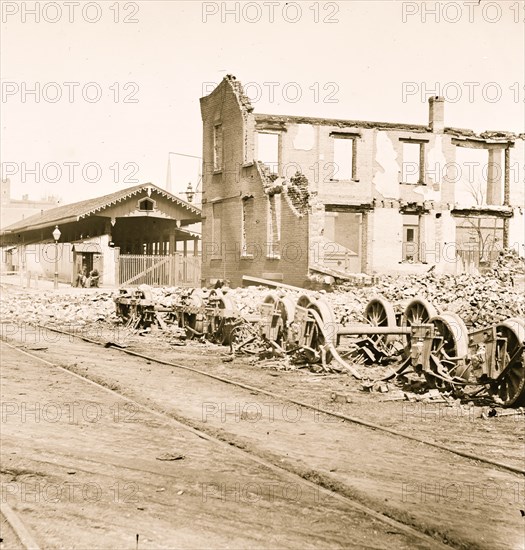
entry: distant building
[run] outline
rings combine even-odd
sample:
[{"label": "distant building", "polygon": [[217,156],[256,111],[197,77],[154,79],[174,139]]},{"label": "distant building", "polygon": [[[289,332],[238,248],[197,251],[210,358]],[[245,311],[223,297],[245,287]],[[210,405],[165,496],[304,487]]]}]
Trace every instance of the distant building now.
[{"label": "distant building", "polygon": [[200,99],[203,124],[203,224],[202,263],[203,279],[228,278],[237,286],[244,274],[301,286],[311,273],[341,276],[357,273],[420,273],[434,265],[437,272],[456,273],[475,269],[495,258],[502,248],[512,247],[523,255],[525,225],[523,176],[524,172],[525,135],[501,131],[479,133],[445,126],[443,97],[430,97],[428,124],[415,124],[315,118],[311,117],[256,114],[239,81],[229,74],[211,94]]},{"label": "distant building", "polygon": [[49,197],[45,199],[37,200],[30,200],[27,195],[23,195],[22,199],[15,199],[11,198],[11,183],[9,178],[0,180],[0,228],[6,227],[14,223],[57,206],[59,200],[55,197]]}]

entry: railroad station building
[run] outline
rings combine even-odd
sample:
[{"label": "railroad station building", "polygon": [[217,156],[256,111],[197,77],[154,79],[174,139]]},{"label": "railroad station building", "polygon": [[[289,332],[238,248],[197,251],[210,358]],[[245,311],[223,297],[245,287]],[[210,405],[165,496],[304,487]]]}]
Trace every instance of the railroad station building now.
[{"label": "railroad station building", "polygon": [[[27,278],[53,278],[57,262],[60,283],[75,283],[78,272],[85,268],[88,272],[98,269],[102,286],[134,285],[139,284],[196,286],[200,284],[199,234],[195,226],[201,219],[201,210],[151,183],[134,186],[106,195],[50,209],[12,224],[1,231],[3,272],[27,274]],[[56,244],[52,233],[57,226],[62,234]]]},{"label": "railroad station building", "polygon": [[425,272],[433,266],[437,272],[455,273],[479,271],[504,248],[513,248],[523,256],[525,239],[524,198],[525,135],[499,131],[482,133],[445,126],[445,103],[442,97],[429,98],[429,120],[423,125],[260,114],[256,114],[239,81],[229,74],[209,95],[200,99],[203,125],[203,224],[202,261],[203,279],[228,278],[237,286],[243,274],[302,286],[310,273],[344,277],[353,274],[397,274]]}]

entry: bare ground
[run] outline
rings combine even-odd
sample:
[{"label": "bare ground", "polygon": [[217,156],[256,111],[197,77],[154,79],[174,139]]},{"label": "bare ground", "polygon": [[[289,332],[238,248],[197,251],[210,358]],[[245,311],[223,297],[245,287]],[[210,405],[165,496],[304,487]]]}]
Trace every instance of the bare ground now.
[{"label": "bare ground", "polygon": [[[209,440],[168,419],[129,405],[124,399],[19,352],[2,343],[2,496],[20,516],[38,543],[45,549],[164,548],[430,548],[434,546],[359,511],[288,474],[271,469],[226,445]],[[72,346],[70,358],[85,352],[90,367],[95,364],[103,372],[121,364],[114,352],[95,353],[83,344]],[[135,360],[127,364],[132,369],[141,369]]]},{"label": "bare ground", "polygon": [[[523,548],[525,522],[522,516],[524,489],[522,476],[380,432],[371,430],[275,399],[208,379],[196,374],[131,357],[65,337],[55,336],[29,342],[20,337],[33,352],[101,381],[154,408],[188,420],[193,425],[308,478],[316,478],[378,511],[430,533],[454,546],[469,548]],[[468,414],[446,411],[436,405],[389,403],[380,402],[381,397],[360,392],[357,383],[347,376],[322,377],[301,371],[277,372],[251,365],[244,359],[224,362],[224,349],[208,345],[172,346],[159,338],[149,337],[128,342],[135,349],[267,389],[288,397],[319,404],[321,408],[332,409],[500,461],[523,467],[523,422],[518,416],[487,421],[479,419],[476,411]],[[340,532],[334,539],[322,541],[308,534],[308,544],[319,547],[355,546],[362,547],[368,543],[339,539]],[[271,547],[294,548],[304,543],[286,538],[287,521],[283,520],[280,532]],[[352,403],[332,403],[330,393],[334,390],[351,395]],[[56,398],[58,403],[71,402],[69,392],[60,391]],[[92,446],[98,453],[108,443],[104,428],[103,441]],[[232,532],[243,531],[244,518],[232,524]],[[111,452],[121,451],[127,442],[124,438]],[[245,508],[238,502],[232,509],[232,517],[236,518],[238,508]],[[208,486],[209,491],[219,490],[212,480]],[[329,500],[323,499],[321,509],[327,510]],[[110,457],[103,455],[96,460],[101,464]],[[246,547],[246,540],[239,541],[234,546]],[[343,533],[348,522],[340,518]],[[392,547],[402,547],[403,542],[396,540]],[[46,446],[41,452],[55,452]],[[40,364],[42,373],[50,370]],[[257,519],[261,512],[252,509]],[[22,386],[29,383],[24,375]],[[126,411],[135,417],[136,411]]]}]

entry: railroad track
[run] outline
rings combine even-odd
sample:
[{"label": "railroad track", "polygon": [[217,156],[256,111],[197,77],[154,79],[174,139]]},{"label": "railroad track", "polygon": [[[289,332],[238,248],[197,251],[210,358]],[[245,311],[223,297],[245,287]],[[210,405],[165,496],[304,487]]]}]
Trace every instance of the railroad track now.
[{"label": "railroad track", "polygon": [[[220,382],[264,395],[283,402],[291,404],[336,418],[374,430],[383,432],[404,439],[415,442],[471,460],[487,464],[502,470],[507,471],[525,476],[525,468],[520,468],[445,445],[424,439],[355,417],[321,408],[316,404],[301,401],[258,387],[207,372],[196,368],[165,360],[123,348],[111,347],[119,352],[169,367],[188,371]],[[36,325],[40,328],[79,339],[86,342],[100,346],[106,347],[107,343],[98,341],[88,337],[44,325]]]},{"label": "railroad track", "polygon": [[40,548],[26,527],[19,515],[11,508],[7,502],[0,502],[0,515],[10,527],[21,546],[22,546],[27,550],[40,550]]},{"label": "railroad track", "polygon": [[[302,484],[305,488],[314,489],[321,495],[338,500],[354,510],[365,514],[369,517],[379,521],[405,535],[415,539],[425,548],[439,549],[452,548],[467,548],[459,542],[455,547],[452,543],[438,540],[439,534],[433,533],[433,536],[418,528],[408,525],[379,512],[351,498],[339,489],[332,486],[320,475],[315,481],[302,476],[283,465],[278,464],[263,457],[256,453],[237,446],[234,442],[212,435],[204,430],[195,428],[190,422],[165,411],[161,411],[129,397],[121,392],[106,386],[88,376],[75,372],[69,368],[52,362],[3,340],[4,344],[22,354],[30,357],[52,368],[57,369],[81,380],[128,403],[141,410],[188,431],[201,438],[233,450],[240,455],[251,460],[280,475],[284,475],[297,483]],[[208,376],[208,374],[193,368],[174,364],[152,358],[127,350],[120,350],[136,357],[143,358],[173,367],[183,368],[201,374]],[[213,379],[232,384],[247,389],[253,389],[249,386],[209,374]],[[29,537],[24,544],[28,550],[34,548],[38,550],[36,543]],[[21,520],[13,513],[12,518],[14,525],[23,526]],[[104,345],[94,340],[80,336],[79,338],[90,343]],[[269,395],[274,395],[265,390],[252,388],[256,391]],[[45,327],[56,332],[73,335],[71,333]],[[24,528],[20,527],[22,534],[24,534]]]}]

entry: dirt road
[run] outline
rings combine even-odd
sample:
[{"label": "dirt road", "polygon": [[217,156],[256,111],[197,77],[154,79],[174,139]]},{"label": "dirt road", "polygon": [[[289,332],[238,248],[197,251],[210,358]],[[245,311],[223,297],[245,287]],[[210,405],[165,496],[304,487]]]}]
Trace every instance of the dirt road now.
[{"label": "dirt road", "polygon": [[[189,422],[194,426],[306,478],[320,480],[323,484],[376,510],[460,548],[523,548],[524,539],[524,521],[520,512],[523,507],[523,476],[469,460],[420,444],[338,420],[318,412],[301,408],[194,374],[123,355],[116,350],[106,350],[69,338],[55,338],[52,344],[48,340],[41,350],[33,343],[31,352],[100,381],[153,408]],[[246,364],[220,363],[220,352],[196,347],[172,349],[170,359],[216,371],[229,371],[229,377],[249,375],[251,384],[276,390],[289,396],[302,397],[310,390],[324,401],[329,383],[312,382],[314,378],[293,372],[282,378]],[[330,498],[319,503],[324,515],[334,522],[336,537],[322,541],[304,532],[309,545],[320,547],[368,547],[364,539],[348,541],[348,519],[343,519],[341,525],[331,511]],[[436,422],[436,437],[455,445],[463,433],[468,441],[479,440],[471,434],[482,429],[478,422],[462,423]],[[519,454],[523,447],[523,426],[514,419],[502,429],[502,422],[491,424],[491,430],[505,433],[504,445],[508,447],[511,462],[520,463]],[[299,544],[286,537],[286,513],[280,513],[282,533],[276,534],[280,527],[272,529],[276,537],[270,547],[295,548]],[[231,502],[232,531],[237,533],[243,522],[236,511],[239,507],[261,519],[258,508]],[[426,436],[433,430],[429,422],[407,422],[404,429]],[[69,392],[59,391],[56,403],[72,403]],[[366,413],[367,403],[353,403],[353,412]],[[389,407],[383,410],[384,422],[395,422]],[[221,490],[212,475],[208,485],[210,491]],[[93,446],[97,453],[104,449],[108,437],[104,433],[103,444]],[[53,372],[52,367],[34,366],[43,373]],[[74,399],[92,398],[90,389],[86,397],[85,391]],[[405,542],[397,539],[392,547],[402,547]],[[373,416],[379,416],[378,406],[372,406]],[[122,451],[122,445],[116,445],[111,452]],[[322,384],[323,392],[311,389]],[[95,457],[99,463],[110,457]],[[487,431],[489,441],[497,438]],[[138,411],[127,410],[134,418]],[[154,353],[162,355],[161,349],[154,349]],[[474,450],[484,444],[480,440]],[[46,446],[42,451],[53,452]],[[102,425],[97,423],[99,434]]]},{"label": "dirt road", "polygon": [[[297,548],[390,548],[437,547],[354,508],[294,476],[269,468],[245,454],[188,429],[164,417],[147,412],[108,391],[43,363],[2,344],[2,497],[19,515],[42,548]],[[113,351],[98,357],[90,350],[83,349],[91,359],[88,366],[119,364]],[[129,368],[141,368],[130,361]]]}]

